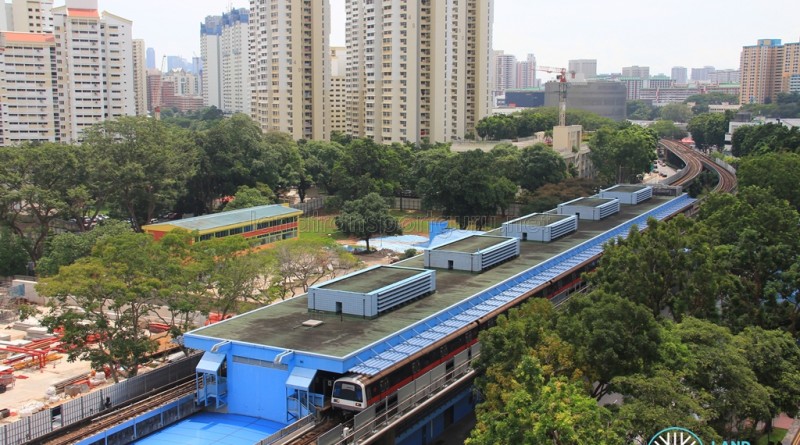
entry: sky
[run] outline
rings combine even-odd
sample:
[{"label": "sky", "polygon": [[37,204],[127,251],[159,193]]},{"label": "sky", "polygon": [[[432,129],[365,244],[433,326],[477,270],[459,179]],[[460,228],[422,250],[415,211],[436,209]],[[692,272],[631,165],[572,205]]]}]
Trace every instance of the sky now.
[{"label": "sky", "polygon": [[[523,59],[530,53],[535,55],[540,66],[566,67],[569,59],[597,59],[599,73],[621,72],[623,66],[649,66],[651,74],[663,73],[669,75],[672,66],[699,67],[709,65],[719,69],[738,69],[741,46],[754,45],[758,38],[774,38],[789,42],[800,42],[800,0],[772,0],[768,2],[737,0],[671,0],[659,2],[645,2],[630,0],[570,0],[566,1],[494,0],[493,48]],[[248,0],[98,0],[100,8],[133,21],[133,38],[144,38],[146,46],[155,48],[158,61],[162,54],[183,56],[189,61],[193,55],[200,56],[199,25],[207,15],[218,15],[231,7],[248,7]],[[332,13],[331,45],[344,47],[345,0],[330,0]],[[64,4],[64,0],[55,0],[56,5]]]}]

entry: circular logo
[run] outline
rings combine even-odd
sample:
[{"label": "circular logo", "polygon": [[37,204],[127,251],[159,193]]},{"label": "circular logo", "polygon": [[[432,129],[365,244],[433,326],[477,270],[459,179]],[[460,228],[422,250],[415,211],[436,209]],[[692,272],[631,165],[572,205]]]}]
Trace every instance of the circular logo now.
[{"label": "circular logo", "polygon": [[647,445],[703,445],[702,442],[695,433],[687,429],[678,427],[669,427],[657,433],[650,441]]}]

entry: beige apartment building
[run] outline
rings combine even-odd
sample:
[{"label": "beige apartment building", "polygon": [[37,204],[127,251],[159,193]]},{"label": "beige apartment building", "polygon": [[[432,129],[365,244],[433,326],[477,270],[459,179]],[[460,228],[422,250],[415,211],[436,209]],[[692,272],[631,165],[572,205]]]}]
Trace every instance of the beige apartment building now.
[{"label": "beige apartment building", "polygon": [[328,119],[330,132],[347,133],[347,106],[346,73],[346,47],[331,47],[331,74],[330,97],[328,101],[329,107]]},{"label": "beige apartment building", "polygon": [[56,74],[55,59],[55,40],[52,34],[7,32],[0,32],[0,146],[17,145],[28,142],[44,142],[61,140],[55,121],[54,84]]},{"label": "beige apartment building", "polygon": [[19,32],[38,33],[49,33],[53,31],[54,22],[53,11],[53,0],[13,0],[11,4],[13,15],[13,31]]},{"label": "beige apartment building", "polygon": [[347,43],[347,117],[349,134],[360,137],[370,137],[379,143],[427,140],[438,142],[458,140],[473,132],[478,120],[490,113],[491,46],[493,0],[444,0],[440,1],[380,0],[347,1],[346,39]]},{"label": "beige apartment building", "polygon": [[756,45],[743,47],[740,59],[740,103],[767,103],[775,100],[779,92],[791,92],[791,79],[800,76],[800,42],[781,44],[781,39],[759,39]]},{"label": "beige apartment building", "polygon": [[145,43],[143,39],[133,39],[132,43],[133,69],[135,109],[136,116],[144,116],[148,114],[147,103],[147,76],[145,54]]},{"label": "beige apartment building", "polygon": [[329,45],[330,23],[330,4],[328,0],[250,0],[249,24],[251,48],[250,69],[250,79],[252,94],[251,115],[264,131],[278,131],[290,134],[294,139],[325,140],[330,136],[327,121],[330,75],[330,50]]}]

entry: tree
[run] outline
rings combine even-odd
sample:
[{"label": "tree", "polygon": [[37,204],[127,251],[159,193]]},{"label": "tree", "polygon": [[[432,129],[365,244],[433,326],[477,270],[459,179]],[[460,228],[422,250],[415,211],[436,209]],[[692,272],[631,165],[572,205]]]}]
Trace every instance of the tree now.
[{"label": "tree", "polygon": [[263,134],[259,126],[247,116],[243,114],[235,114],[231,118],[223,120],[218,124],[198,136],[199,153],[196,173],[189,179],[186,194],[182,199],[182,207],[187,211],[198,214],[210,213],[215,210],[215,202],[224,197],[234,195],[238,188],[243,185],[254,187],[257,181],[265,182],[270,175],[269,171],[274,167],[268,164]]},{"label": "tree", "polygon": [[717,302],[735,286],[735,279],[719,266],[725,264],[708,241],[708,235],[691,220],[680,216],[668,222],[660,222],[650,218],[646,232],[639,232],[638,228],[633,228],[626,239],[618,239],[606,246],[600,265],[589,277],[590,282],[601,290],[623,296],[650,309],[654,317],[658,317],[666,310],[679,319],[686,314],[718,320]]},{"label": "tree", "polygon": [[512,203],[517,191],[517,187],[492,167],[491,155],[480,150],[472,150],[467,152],[447,155],[437,163],[427,167],[424,176],[419,179],[418,192],[422,199],[423,206],[427,208],[439,208],[443,210],[444,215],[457,218],[462,229],[467,227],[471,221],[475,221],[479,231],[484,226],[487,216],[494,216],[498,209],[505,209]]},{"label": "tree", "polygon": [[664,120],[684,123],[689,122],[693,115],[692,110],[687,105],[678,103],[670,103],[660,108],[659,113],[660,118]]},{"label": "tree", "polygon": [[542,212],[556,208],[558,204],[569,201],[578,197],[589,196],[597,193],[601,185],[597,180],[571,177],[573,178],[567,178],[557,184],[550,183],[542,185],[533,193],[523,190],[519,198],[519,202],[523,204],[521,210],[521,214],[525,214],[537,212]]},{"label": "tree", "polygon": [[544,144],[539,143],[532,146],[523,148],[519,157],[519,184],[524,188],[530,191],[534,191],[547,183],[556,184],[567,178],[566,164],[561,156],[551,148]]},{"label": "tree", "polygon": [[276,200],[275,196],[271,189],[265,184],[257,184],[256,187],[251,187],[244,185],[239,187],[233,199],[226,204],[224,210],[227,211],[265,205],[274,204]]},{"label": "tree", "polygon": [[208,297],[208,307],[210,311],[216,312],[224,319],[226,315],[240,313],[243,308],[250,304],[261,304],[267,300],[269,283],[267,276],[270,269],[268,262],[270,257],[262,253],[249,251],[251,244],[249,240],[240,236],[221,237],[197,243],[194,255],[206,263],[207,277],[206,281],[210,289]]},{"label": "tree", "polygon": [[498,171],[499,175],[506,178],[512,182],[517,183],[521,178],[520,166],[521,156],[521,151],[514,145],[510,143],[503,143],[495,146],[490,150],[491,161],[495,169]]},{"label": "tree", "polygon": [[77,233],[66,232],[49,237],[44,254],[37,265],[37,273],[41,276],[51,276],[57,274],[60,267],[67,266],[82,258],[90,255],[93,248],[101,239],[124,234],[132,231],[129,223],[116,220],[105,220],[89,232]]},{"label": "tree", "polygon": [[[168,286],[163,280],[164,259],[151,237],[145,234],[128,233],[100,240],[90,256],[60,269],[57,275],[43,279],[37,287],[39,293],[49,298],[50,311],[42,323],[52,331],[63,330],[62,341],[69,345],[68,360],[73,361],[77,359],[89,360],[94,368],[99,369],[108,364],[115,382],[119,380],[119,366],[125,369],[128,375],[136,375],[139,366],[156,347],[143,328],[146,316],[151,312],[153,303]],[[97,345],[92,344],[92,339],[97,340]]]},{"label": "tree", "polygon": [[714,146],[719,147],[723,147],[725,143],[725,134],[727,133],[731,116],[729,113],[704,113],[694,117],[689,121],[688,128],[697,147],[703,149],[709,149]]},{"label": "tree", "polygon": [[386,235],[395,235],[402,234],[402,229],[398,220],[389,214],[388,207],[382,197],[376,193],[371,193],[360,199],[346,202],[343,206],[340,214],[335,221],[337,228],[347,235],[352,235],[366,242],[366,251],[370,251],[369,241],[371,237],[381,234]]},{"label": "tree", "polygon": [[549,443],[559,445],[583,443],[602,444],[618,444],[621,439],[613,428],[608,428],[612,420],[610,412],[605,408],[598,406],[595,400],[585,394],[580,384],[561,377],[547,379],[543,376],[539,363],[534,357],[526,356],[517,364],[513,374],[507,379],[497,395],[486,395],[502,401],[496,409],[487,403],[479,405],[477,409],[477,423],[465,445],[496,444],[524,444],[529,445]]},{"label": "tree", "polygon": [[358,260],[332,239],[301,239],[295,240],[287,240],[279,242],[269,252],[273,257],[276,269],[273,273],[278,275],[283,290],[281,300],[288,294],[295,297],[295,288],[299,285],[304,292],[308,292],[308,287],[315,284],[325,277],[334,277],[338,270],[355,268],[358,264]]},{"label": "tree", "polygon": [[629,125],[621,128],[604,127],[597,131],[589,143],[591,149],[590,158],[605,179],[616,183],[633,182],[638,174],[648,171],[656,157],[657,136],[653,131],[636,125]]},{"label": "tree", "polygon": [[755,374],[758,383],[765,387],[769,394],[769,415],[761,419],[770,427],[773,418],[783,412],[793,417],[797,414],[800,403],[800,348],[794,339],[788,333],[777,330],[765,330],[759,327],[747,327],[735,337],[735,341],[743,355],[745,360]]},{"label": "tree", "polygon": [[3,260],[0,263],[0,276],[23,275],[27,273],[27,267],[29,259],[28,250],[25,239],[5,227],[0,227],[0,256]]},{"label": "tree", "polygon": [[46,239],[55,221],[67,219],[70,214],[70,195],[78,190],[81,182],[78,173],[81,169],[78,154],[81,150],[73,146],[63,146],[52,143],[35,145],[26,145],[19,147],[0,147],[0,223],[21,237],[27,238],[29,242],[22,244],[32,261],[37,262],[44,250]]},{"label": "tree", "polygon": [[800,210],[800,153],[771,153],[760,156],[751,156],[742,160],[737,170],[737,177],[740,187],[755,186],[770,190],[775,197],[786,200],[796,209]]},{"label": "tree", "polygon": [[297,143],[296,143],[289,134],[274,131],[264,134],[265,152],[264,163],[268,168],[264,177],[257,180],[266,184],[273,190],[280,194],[299,183],[303,170],[303,163]]},{"label": "tree", "polygon": [[762,155],[770,153],[788,151],[796,153],[800,152],[800,129],[795,127],[790,129],[779,123],[770,123],[762,125],[747,125],[738,127],[734,132],[732,138],[732,152],[734,156],[743,157],[753,155]]},{"label": "tree", "polygon": [[720,105],[721,104],[739,104],[739,96],[734,94],[730,94],[718,92],[710,92],[712,93],[698,94],[690,96],[683,102],[686,104],[694,103],[695,105],[691,108],[694,114],[708,113],[710,104]]},{"label": "tree", "polygon": [[738,288],[725,293],[721,302],[725,324],[737,331],[748,325],[758,325],[769,329],[777,327],[786,322],[783,310],[776,300],[777,295],[767,293],[766,289],[770,282],[780,278],[781,271],[789,271],[800,250],[800,215],[789,203],[774,196],[772,192],[756,187],[743,187],[737,195],[712,194],[701,208],[699,219],[706,228],[709,240],[717,246],[718,260],[737,279]]},{"label": "tree", "polygon": [[598,382],[591,395],[598,399],[608,392],[610,383],[614,377],[634,374],[642,371],[657,360],[660,337],[659,327],[649,310],[645,307],[618,296],[600,291],[593,291],[589,295],[572,298],[564,315],[558,322],[559,337],[567,339],[575,348],[576,359],[589,379]]},{"label": "tree", "polygon": [[647,102],[640,100],[630,100],[626,102],[626,115],[628,119],[635,120],[642,120],[646,121],[654,119],[658,113],[658,110]]},{"label": "tree", "polygon": [[334,185],[334,180],[333,171],[336,164],[343,155],[344,148],[339,143],[333,142],[313,141],[309,141],[299,146],[300,153],[304,161],[305,168],[304,171],[309,176],[309,180],[328,194],[335,194],[337,190]]},{"label": "tree", "polygon": [[108,194],[108,204],[120,215],[125,215],[130,218],[134,230],[141,231],[141,226],[151,220],[162,210],[171,210],[194,171],[197,161],[197,147],[194,140],[187,134],[175,127],[171,127],[157,120],[144,117],[123,117],[116,120],[105,121],[87,129],[84,134],[92,164],[92,176]]},{"label": "tree", "polygon": [[687,132],[675,125],[673,121],[669,120],[658,120],[649,126],[649,128],[656,132],[659,138],[677,139],[681,139],[687,135]]},{"label": "tree", "polygon": [[332,174],[332,184],[341,198],[346,201],[361,198],[371,193],[377,193],[382,196],[392,196],[399,186],[404,160],[398,155],[397,146],[382,146],[369,139],[354,139],[345,149],[335,165]]},{"label": "tree", "polygon": [[770,402],[769,393],[764,386],[759,383],[746,358],[739,348],[733,336],[728,329],[709,322],[689,317],[674,328],[680,340],[687,348],[688,368],[685,379],[686,383],[692,387],[706,392],[712,396],[707,406],[713,416],[708,423],[723,436],[730,436],[732,431],[746,431],[745,425],[750,424],[750,428],[755,428],[755,422],[749,422],[749,419],[764,419],[768,417]]}]

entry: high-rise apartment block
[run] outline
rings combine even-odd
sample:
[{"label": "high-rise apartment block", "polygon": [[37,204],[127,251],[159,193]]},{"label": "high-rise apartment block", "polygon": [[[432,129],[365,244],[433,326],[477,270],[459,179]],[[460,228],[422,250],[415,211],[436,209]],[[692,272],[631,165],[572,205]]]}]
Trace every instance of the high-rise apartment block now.
[{"label": "high-rise apartment block", "polygon": [[52,34],[43,34],[8,32],[0,32],[0,146],[17,145],[27,142],[37,142],[58,141],[60,135],[57,131],[56,81],[55,40]]},{"label": "high-rise apartment block", "polygon": [[62,141],[67,142],[79,141],[82,130],[97,123],[122,116],[135,114],[135,94],[134,89],[131,21],[105,12],[101,16],[97,8],[97,0],[67,0],[66,5],[53,9],[56,50],[57,81],[59,92],[58,123]]},{"label": "high-rise apartment block", "polygon": [[346,47],[331,47],[331,60],[330,64],[331,70],[331,80],[328,118],[330,132],[338,132],[344,134],[347,132],[347,95],[346,70],[347,62]]},{"label": "high-rise apartment block", "polygon": [[201,25],[201,57],[202,65],[201,74],[204,105],[208,107],[213,106],[221,109],[222,105],[221,57],[220,56],[220,40],[222,32],[222,16],[208,16]]},{"label": "high-rise apartment block", "polygon": [[685,67],[677,66],[672,68],[671,73],[671,77],[673,81],[677,84],[681,84],[682,85],[687,84],[688,78],[687,68]]},{"label": "high-rise apartment block", "polygon": [[379,143],[417,141],[423,138],[438,142],[456,140],[472,133],[478,121],[489,113],[492,88],[490,84],[492,60],[491,46],[493,0],[408,1],[404,0],[389,1],[351,0],[347,4],[348,133],[355,136],[370,137]]},{"label": "high-rise apartment block", "polygon": [[792,92],[800,73],[800,42],[781,44],[781,39],[760,39],[756,45],[743,47],[740,60],[740,80],[741,84],[740,103],[766,103],[775,100],[780,92]]},{"label": "high-rise apartment block", "polygon": [[222,90],[222,110],[227,113],[244,113],[249,115],[251,110],[251,91],[249,67],[249,25],[248,20],[249,12],[246,8],[234,9],[222,15],[222,31],[220,41],[220,51]]},{"label": "high-rise apartment block", "polygon": [[709,74],[709,80],[711,84],[719,85],[720,84],[738,84],[740,81],[740,71],[732,69],[726,69],[724,70],[715,70]]},{"label": "high-rise apartment block", "polygon": [[138,117],[147,115],[147,103],[146,99],[147,93],[147,77],[145,54],[145,43],[143,39],[132,39],[133,77],[133,82],[135,105],[135,113]]},{"label": "high-rise apartment block", "polygon": [[495,50],[493,53],[493,66],[494,74],[493,79],[494,81],[493,96],[500,96],[504,94],[505,90],[512,89],[517,87],[517,61],[515,55],[504,54],[503,50]]},{"label": "high-rise apartment block", "polygon": [[713,66],[705,66],[702,68],[692,68],[691,73],[691,80],[701,82],[706,82],[710,80],[710,74],[716,70]]},{"label": "high-rise apartment block", "polygon": [[[328,0],[251,0],[249,14],[251,50],[250,67],[250,81],[252,90],[251,115],[264,131],[276,130],[290,134],[294,139],[325,140],[329,134],[326,122],[330,68],[329,36],[330,32],[330,4]],[[388,11],[372,6],[380,14]],[[381,35],[373,38],[380,41]]]},{"label": "high-rise apartment block", "polygon": [[622,67],[622,77],[626,78],[630,78],[649,79],[650,76],[649,67],[643,66],[632,66],[628,67]]},{"label": "high-rise apartment block", "polygon": [[577,78],[591,79],[597,77],[597,59],[576,59],[568,61],[568,72],[575,72]]},{"label": "high-rise apartment block", "polygon": [[518,61],[516,65],[516,83],[515,88],[522,89],[533,88],[537,86],[536,66],[537,67],[535,55],[529,53],[525,61]]},{"label": "high-rise apartment block", "polygon": [[[32,141],[77,142],[85,128],[105,120],[136,113],[136,84],[133,67],[137,64],[131,34],[131,22],[109,13],[99,14],[96,0],[67,0],[65,6],[52,9],[52,0],[28,1],[14,0],[13,5],[14,27],[26,30],[25,32],[4,32],[0,41],[0,72],[0,129],[2,144],[11,145]],[[21,7],[25,14],[17,12]]]},{"label": "high-rise apartment block", "polygon": [[53,11],[53,0],[12,0],[13,20],[13,31],[17,32],[40,33],[49,33],[53,31],[54,20]]},{"label": "high-rise apartment block", "polygon": [[249,10],[244,8],[230,10],[220,16],[208,16],[201,25],[201,70],[203,100],[206,106],[214,106],[229,114],[236,113],[251,114],[251,102],[249,28]]}]

